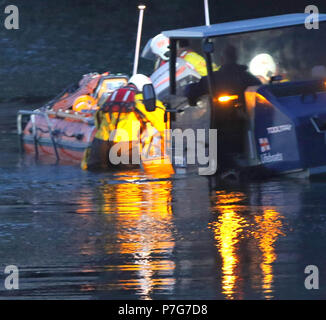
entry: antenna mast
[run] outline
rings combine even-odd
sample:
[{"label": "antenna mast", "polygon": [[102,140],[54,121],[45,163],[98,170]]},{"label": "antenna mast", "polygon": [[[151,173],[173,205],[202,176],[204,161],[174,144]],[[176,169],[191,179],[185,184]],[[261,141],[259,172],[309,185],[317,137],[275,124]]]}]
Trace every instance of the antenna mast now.
[{"label": "antenna mast", "polygon": [[210,22],[209,9],[209,5],[208,0],[204,0],[205,14],[205,18],[206,26],[210,26]]},{"label": "antenna mast", "polygon": [[134,62],[133,71],[133,75],[135,75],[137,73],[138,69],[139,55],[141,39],[142,29],[143,20],[144,12],[146,6],[142,4],[141,3],[138,7],[139,11],[139,18],[138,27],[136,44]]}]

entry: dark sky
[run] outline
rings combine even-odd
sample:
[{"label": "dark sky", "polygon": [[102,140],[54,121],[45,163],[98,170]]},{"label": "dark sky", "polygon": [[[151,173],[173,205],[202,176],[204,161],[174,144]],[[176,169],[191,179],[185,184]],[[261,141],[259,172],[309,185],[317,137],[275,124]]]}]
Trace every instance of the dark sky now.
[{"label": "dark sky", "polygon": [[[102,72],[109,70],[114,73],[119,72],[130,73],[133,61],[138,19],[137,0],[0,0],[0,85],[4,89],[0,97],[28,96],[32,95],[45,96],[54,94],[61,90],[73,81],[78,81],[82,74],[95,71]],[[147,8],[145,12],[142,42],[142,48],[146,44],[147,40],[164,30],[202,25],[205,24],[203,0],[146,0]],[[296,12],[303,12],[306,5],[313,4],[318,6],[321,12],[326,12],[326,0],[319,1],[285,0],[209,0],[211,23]],[[20,30],[11,31],[6,30],[3,26],[5,16],[4,11],[5,5],[14,4],[18,6],[20,13]],[[144,59],[140,64],[141,71],[147,73],[153,68]]]},{"label": "dark sky", "polygon": [[[320,11],[326,12],[326,1],[324,0],[315,1],[311,0],[234,0],[209,0],[211,19],[213,23],[220,21],[263,16],[273,15],[297,12],[303,12],[305,7],[308,5],[315,5],[319,7]],[[191,11],[195,12],[194,17],[204,17],[203,0],[167,0],[163,1],[159,0],[148,0],[143,2],[147,4],[149,9],[161,9],[163,14],[165,10],[169,11],[168,7],[175,3],[183,4],[183,10],[185,13]],[[134,1],[126,1],[122,2],[129,4]]]}]

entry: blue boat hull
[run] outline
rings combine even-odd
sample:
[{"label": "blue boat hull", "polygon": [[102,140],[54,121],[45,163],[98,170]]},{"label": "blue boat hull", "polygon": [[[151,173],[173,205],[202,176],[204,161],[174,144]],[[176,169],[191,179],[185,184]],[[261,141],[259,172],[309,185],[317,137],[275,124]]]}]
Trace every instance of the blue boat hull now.
[{"label": "blue boat hull", "polygon": [[258,88],[249,90],[246,92],[247,103],[248,112],[250,116],[250,129],[254,137],[254,147],[256,151],[256,164],[260,163],[264,168],[277,174],[295,174],[299,172],[304,172],[304,175],[312,175],[326,173],[326,96],[325,85],[323,81],[306,81],[293,83],[293,82],[262,86]]}]

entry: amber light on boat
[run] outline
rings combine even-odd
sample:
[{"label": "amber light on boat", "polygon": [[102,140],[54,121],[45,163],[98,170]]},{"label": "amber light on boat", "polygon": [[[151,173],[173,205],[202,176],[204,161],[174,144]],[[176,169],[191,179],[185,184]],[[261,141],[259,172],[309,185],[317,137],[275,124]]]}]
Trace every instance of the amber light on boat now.
[{"label": "amber light on boat", "polygon": [[228,102],[233,100],[237,100],[238,99],[238,95],[224,95],[219,97],[218,97],[217,101],[218,99],[218,101],[223,103]]}]

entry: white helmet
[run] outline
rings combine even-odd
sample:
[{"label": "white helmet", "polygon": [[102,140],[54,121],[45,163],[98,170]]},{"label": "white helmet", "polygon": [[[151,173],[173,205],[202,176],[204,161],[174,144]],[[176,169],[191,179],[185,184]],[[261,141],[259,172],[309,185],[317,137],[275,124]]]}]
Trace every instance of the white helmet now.
[{"label": "white helmet", "polygon": [[165,61],[169,59],[169,38],[165,37],[163,34],[159,34],[153,38],[151,42],[151,49],[154,54],[158,56]]},{"label": "white helmet", "polygon": [[142,92],[144,84],[151,84],[152,82],[150,78],[142,74],[134,74],[129,80],[129,84],[131,84],[135,85],[138,91],[141,92]]},{"label": "white helmet", "polygon": [[261,76],[265,78],[265,79],[269,79],[272,75],[275,75],[276,69],[276,64],[272,56],[266,53],[261,53],[263,54],[259,54],[252,59],[249,66],[249,69],[252,74],[256,76]]}]

